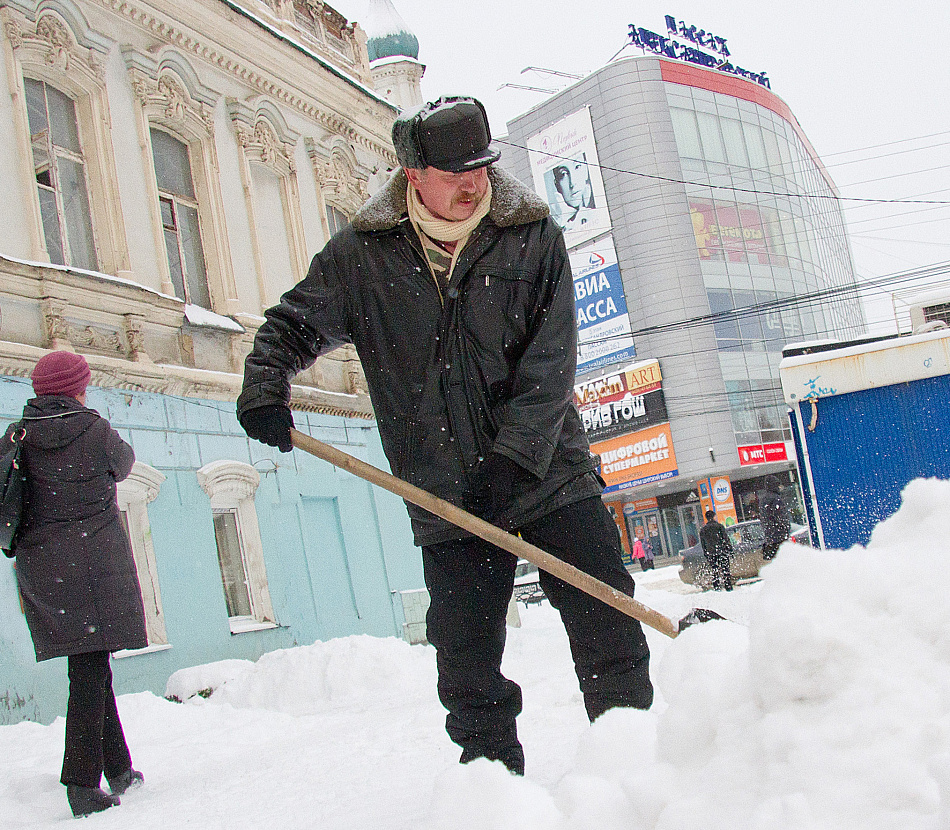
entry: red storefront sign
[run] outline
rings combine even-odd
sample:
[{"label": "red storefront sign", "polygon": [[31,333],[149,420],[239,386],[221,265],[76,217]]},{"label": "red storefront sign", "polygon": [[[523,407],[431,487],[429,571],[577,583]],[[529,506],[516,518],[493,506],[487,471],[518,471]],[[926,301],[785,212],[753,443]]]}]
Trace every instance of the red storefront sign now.
[{"label": "red storefront sign", "polygon": [[776,442],[759,445],[746,445],[737,447],[740,462],[743,466],[788,460],[785,442]]}]

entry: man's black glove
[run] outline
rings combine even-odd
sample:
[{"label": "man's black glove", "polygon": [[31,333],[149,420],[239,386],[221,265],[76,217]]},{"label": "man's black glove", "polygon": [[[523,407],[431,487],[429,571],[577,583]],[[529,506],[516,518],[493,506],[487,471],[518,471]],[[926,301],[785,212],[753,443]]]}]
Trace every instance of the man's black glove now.
[{"label": "man's black glove", "polygon": [[290,409],[283,405],[266,405],[248,410],[239,416],[240,423],[248,436],[270,446],[276,447],[282,452],[289,452],[293,449],[290,430],[294,427],[293,417]]},{"label": "man's black glove", "polygon": [[494,522],[510,507],[513,500],[532,476],[529,472],[507,456],[496,452],[491,452],[480,464],[476,471],[473,486],[473,508],[475,513],[489,522]]}]

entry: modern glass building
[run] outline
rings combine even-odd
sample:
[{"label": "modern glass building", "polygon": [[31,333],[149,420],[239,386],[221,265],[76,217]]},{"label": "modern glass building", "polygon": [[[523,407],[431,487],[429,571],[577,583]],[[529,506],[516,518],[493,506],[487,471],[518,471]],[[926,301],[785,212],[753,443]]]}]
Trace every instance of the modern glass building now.
[{"label": "modern glass building", "polygon": [[723,317],[713,324],[737,445],[767,444],[789,439],[788,420],[776,386],[775,357],[789,341],[819,338],[847,338],[863,333],[864,321],[855,294],[850,254],[835,186],[789,110],[778,97],[744,80],[739,90],[724,85],[715,72],[665,64],[664,84],[710,312]]},{"label": "modern glass building", "polygon": [[[601,249],[615,250],[637,361],[658,359],[675,460],[660,474],[608,481],[607,495],[625,534],[651,537],[670,556],[697,539],[704,501],[725,478],[730,492],[716,506],[739,520],[755,517],[765,475],[777,472],[788,485],[789,501],[799,501],[790,431],[777,373],[782,349],[788,343],[819,339],[855,339],[865,331],[841,209],[834,183],[787,105],[762,82],[672,59],[646,55],[615,60],[508,123],[509,135],[501,144],[503,165],[548,198],[556,217],[566,210],[543,185],[543,171],[576,156],[570,148],[582,146],[603,182],[601,194],[595,179],[594,197],[605,200],[610,219],[594,237],[565,233],[575,267]],[[580,383],[624,368],[608,363],[577,378]]]}]

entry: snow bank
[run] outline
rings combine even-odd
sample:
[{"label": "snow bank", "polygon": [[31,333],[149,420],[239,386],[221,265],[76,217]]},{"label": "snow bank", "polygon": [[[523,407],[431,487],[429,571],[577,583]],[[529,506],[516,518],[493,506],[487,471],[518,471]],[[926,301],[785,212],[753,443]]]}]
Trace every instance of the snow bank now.
[{"label": "snow bank", "polygon": [[[821,552],[787,544],[764,573],[764,585],[752,605],[749,630],[730,623],[710,623],[689,629],[668,647],[657,672],[659,690],[668,707],[656,717],[656,742],[641,727],[642,713],[614,712],[609,722],[594,725],[572,771],[560,785],[560,799],[569,794],[564,827],[589,827],[588,817],[602,811],[605,800],[619,804],[613,821],[601,821],[598,826],[687,830],[700,826],[714,830],[860,827],[864,830],[947,827],[950,786],[950,613],[950,482],[918,479],[905,489],[902,510],[876,529],[867,549]],[[618,753],[615,738],[626,729],[642,734]]]},{"label": "snow bank", "polygon": [[278,650],[264,654],[257,662],[228,660],[177,672],[170,678],[166,691],[181,700],[190,699],[195,703],[194,692],[212,689],[210,697],[214,703],[228,703],[236,708],[264,709],[294,715],[314,714],[330,707],[348,706],[363,709],[397,699],[402,706],[408,701],[417,702],[431,695],[436,679],[434,652],[430,649],[411,646],[401,640],[360,635],[341,638],[304,647]]},{"label": "snow bank", "polygon": [[[195,827],[348,830],[383,827],[390,830],[933,830],[950,826],[950,482],[916,481],[906,488],[900,512],[876,528],[867,549],[821,552],[786,544],[761,581],[729,593],[689,593],[671,568],[636,576],[639,599],[676,619],[693,604],[711,607],[729,619],[691,627],[674,641],[648,630],[658,697],[651,711],[613,710],[588,726],[557,613],[547,604],[524,609],[522,629],[510,629],[503,670],[524,688],[525,708],[518,725],[527,756],[527,778],[511,777],[500,764],[480,761],[461,767],[443,728],[445,714],[436,697],[434,651],[390,638],[352,637],[267,654],[255,663],[229,660],[176,673],[167,690],[187,702],[180,706],[148,694],[122,696],[118,702],[136,766],[146,773],[146,786],[124,795],[121,807],[88,820],[105,827],[165,830],[171,812]],[[0,727],[0,756],[16,759],[0,782],[0,827],[52,830],[70,815],[58,776],[63,744],[63,719],[47,727],[28,723]]]}]

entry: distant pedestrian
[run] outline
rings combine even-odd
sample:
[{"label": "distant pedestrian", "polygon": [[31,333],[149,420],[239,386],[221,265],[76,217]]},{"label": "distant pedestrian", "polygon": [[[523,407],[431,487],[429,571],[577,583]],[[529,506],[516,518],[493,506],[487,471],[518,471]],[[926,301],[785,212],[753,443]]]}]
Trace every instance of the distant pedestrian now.
[{"label": "distant pedestrian", "polygon": [[652,544],[648,538],[645,538],[642,542],[645,554],[643,570],[651,569],[655,569],[655,556],[653,550]]},{"label": "distant pedestrian", "polygon": [[[17,583],[38,661],[67,656],[69,689],[61,783],[66,786],[68,803],[75,816],[85,816],[120,804],[119,795],[145,779],[133,768],[113,694],[110,652],[147,647],[144,611],[134,560],[117,504],[116,483],[128,477],[134,462],[133,450],[99,413],[85,407],[86,388],[92,374],[84,357],[65,351],[53,351],[39,360],[31,374],[35,397],[26,403],[21,424],[12,425],[3,440],[9,442],[14,427],[25,430],[21,451],[26,475],[26,508],[15,543]],[[110,785],[111,795],[99,788],[103,772]]]},{"label": "distant pedestrian", "polygon": [[764,534],[764,542],[762,550],[763,559],[767,561],[774,559],[781,544],[788,539],[790,532],[790,521],[788,509],[782,498],[780,479],[774,475],[768,475],[765,481],[765,491],[759,501],[761,526]]},{"label": "distant pedestrian", "polygon": [[706,523],[700,531],[700,541],[707,561],[712,572],[714,590],[733,591],[733,585],[730,567],[730,555],[733,551],[733,547],[724,526],[716,520],[716,514],[714,510],[709,510],[705,512]]},{"label": "distant pedestrian", "polygon": [[641,571],[646,571],[649,566],[647,563],[645,548],[641,540],[637,537],[635,540],[632,551],[633,558],[636,559],[641,568]]}]

